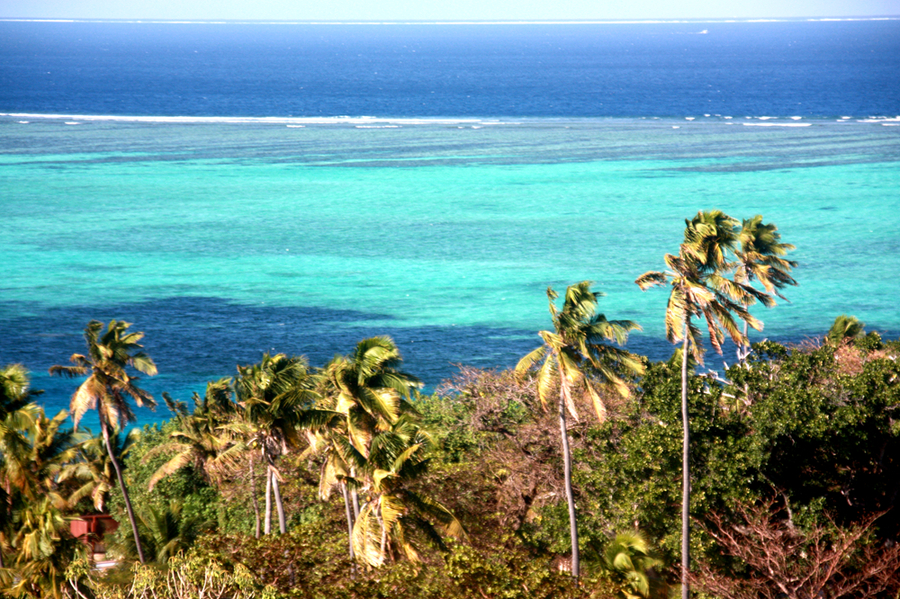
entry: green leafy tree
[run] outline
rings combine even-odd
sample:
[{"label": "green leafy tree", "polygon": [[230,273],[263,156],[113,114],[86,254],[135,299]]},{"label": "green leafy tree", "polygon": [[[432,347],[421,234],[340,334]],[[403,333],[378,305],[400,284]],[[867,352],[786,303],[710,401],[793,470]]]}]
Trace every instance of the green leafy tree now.
[{"label": "green leafy tree", "polygon": [[738,239],[736,231],[737,221],[719,210],[698,213],[691,221],[687,219],[683,242],[680,246],[678,255],[666,254],[664,259],[669,271],[649,271],[635,280],[642,290],[658,285],[671,285],[671,290],[665,316],[667,338],[673,343],[682,342],[682,420],[683,424],[682,573],[682,597],[688,599],[689,593],[690,454],[690,429],[688,409],[688,355],[703,365],[703,348],[700,329],[692,322],[693,317],[706,319],[710,343],[720,355],[725,333],[739,346],[744,344],[744,337],[735,320],[733,314],[757,330],[762,330],[762,324],[748,312],[746,307],[758,298],[769,306],[771,299],[745,284],[729,280],[727,275],[734,267],[728,256],[736,250]]},{"label": "green leafy tree", "polygon": [[623,589],[622,594],[625,599],[637,599],[655,596],[665,596],[665,586],[654,573],[654,569],[662,566],[663,562],[652,554],[651,545],[644,535],[639,532],[619,533],[609,542],[604,553],[604,564],[607,569],[621,579]]},{"label": "green leafy tree", "polygon": [[139,342],[143,337],[143,332],[127,332],[131,324],[123,321],[111,320],[104,334],[102,322],[92,320],[83,331],[88,349],[87,355],[73,354],[70,359],[74,366],[52,366],[49,374],[71,377],[88,377],[79,386],[72,397],[70,409],[76,429],[84,414],[89,410],[96,409],[99,417],[101,433],[125,501],[126,510],[133,533],[140,562],[145,561],[138,533],[137,524],[123,476],[121,467],[111,443],[112,432],[135,419],[128,399],[132,399],[140,406],[154,407],[155,403],[151,395],[136,385],[138,378],[129,374],[128,367],[151,376],[157,374],[157,368],[151,358],[142,351]]},{"label": "green leafy tree", "polygon": [[572,461],[567,428],[567,414],[578,420],[578,415],[575,403],[575,394],[589,400],[601,421],[605,418],[607,409],[593,379],[612,386],[620,395],[629,396],[628,386],[619,373],[623,371],[638,374],[644,370],[639,359],[626,351],[609,345],[605,341],[625,342],[629,331],[641,328],[631,321],[608,321],[604,315],[595,313],[601,292],[591,292],[589,280],[567,287],[562,310],[558,309],[555,303],[558,295],[549,287],[547,293],[554,330],[538,332],[545,343],[521,359],[516,367],[518,373],[523,374],[538,364],[538,397],[546,409],[552,386],[558,384],[558,398],[557,405],[564,465],[564,477],[570,525],[572,575],[577,578],[580,573],[577,522],[572,484]]}]

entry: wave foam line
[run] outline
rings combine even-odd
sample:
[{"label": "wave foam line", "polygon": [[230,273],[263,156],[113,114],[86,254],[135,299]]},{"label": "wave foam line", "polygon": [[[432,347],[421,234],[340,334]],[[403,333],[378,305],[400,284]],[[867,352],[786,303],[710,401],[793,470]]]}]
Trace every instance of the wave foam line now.
[{"label": "wave foam line", "polygon": [[742,125],[746,126],[769,127],[808,127],[812,125],[812,123],[784,122],[779,123],[773,122],[743,122]]},{"label": "wave foam line", "polygon": [[116,122],[190,124],[259,124],[296,125],[338,125],[375,126],[426,125],[517,125],[522,123],[515,121],[503,121],[499,119],[457,118],[385,118],[369,116],[303,117],[224,117],[202,116],[145,116],[46,114],[25,113],[0,113],[0,117],[8,117],[20,119],[39,119],[94,122]]}]

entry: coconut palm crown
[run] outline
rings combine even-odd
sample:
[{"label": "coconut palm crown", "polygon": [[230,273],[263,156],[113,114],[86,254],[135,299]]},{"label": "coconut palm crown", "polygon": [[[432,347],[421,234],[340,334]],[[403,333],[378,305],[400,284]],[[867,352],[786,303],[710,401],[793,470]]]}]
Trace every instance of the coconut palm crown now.
[{"label": "coconut palm crown", "polygon": [[138,343],[145,334],[141,332],[127,332],[132,323],[114,320],[109,323],[106,332],[101,335],[103,327],[101,322],[92,319],[83,332],[88,348],[88,355],[74,354],[69,359],[73,366],[56,365],[50,368],[50,374],[71,377],[89,376],[72,395],[70,407],[71,415],[76,428],[86,412],[91,409],[97,409],[102,422],[115,430],[135,420],[128,398],[133,399],[139,407],[156,407],[152,395],[137,386],[138,377],[130,376],[126,370],[129,366],[142,373],[152,376],[157,374],[157,369],[152,359],[142,351],[143,346]]},{"label": "coconut palm crown", "polygon": [[684,241],[680,246],[678,255],[666,254],[664,258],[668,271],[651,271],[642,275],[635,281],[643,291],[653,286],[671,284],[671,290],[665,315],[666,337],[672,343],[685,342],[685,348],[699,364],[703,364],[703,345],[701,330],[692,321],[692,317],[706,320],[710,343],[717,353],[722,354],[722,344],[726,334],[737,344],[742,344],[744,336],[736,321],[735,316],[757,330],[762,330],[762,323],[750,314],[746,307],[758,300],[765,305],[772,305],[771,297],[754,289],[750,285],[727,278],[727,274],[736,268],[736,263],[727,258],[737,250],[738,236],[735,230],[737,220],[717,210],[698,213],[692,220],[686,220]]},{"label": "coconut palm crown", "polygon": [[[583,281],[567,288],[562,309],[558,309],[555,302],[559,295],[551,288],[546,289],[554,331],[539,331],[544,344],[523,357],[516,366],[516,371],[521,374],[539,364],[538,379],[538,397],[546,409],[551,389],[556,382],[560,382],[560,392],[568,413],[575,419],[579,418],[572,393],[580,391],[585,398],[589,398],[600,420],[605,420],[607,410],[594,381],[602,381],[611,385],[623,398],[630,395],[629,387],[618,373],[622,370],[639,375],[644,369],[638,357],[622,349],[609,345],[607,341],[623,344],[627,339],[629,331],[642,329],[638,324],[627,320],[610,321],[602,314],[596,314],[599,299],[604,293],[591,291],[591,281]],[[594,380],[588,376],[586,368],[595,374]]]},{"label": "coconut palm crown", "polygon": [[775,224],[764,224],[762,215],[757,215],[749,219],[744,219],[738,236],[739,246],[736,251],[737,263],[734,277],[737,282],[749,284],[755,279],[761,283],[768,294],[787,300],[778,291],[788,285],[797,285],[797,281],[790,275],[791,269],[797,267],[798,263],[784,258],[788,252],[795,249],[794,245],[780,242],[780,235]]}]

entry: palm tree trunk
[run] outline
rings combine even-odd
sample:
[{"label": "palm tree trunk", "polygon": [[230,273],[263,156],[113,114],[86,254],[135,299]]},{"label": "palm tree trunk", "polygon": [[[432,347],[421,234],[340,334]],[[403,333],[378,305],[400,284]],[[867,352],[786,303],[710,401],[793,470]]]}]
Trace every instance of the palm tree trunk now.
[{"label": "palm tree trunk", "polygon": [[271,504],[272,484],[272,475],[271,471],[267,466],[266,471],[266,484],[265,507],[264,527],[263,534],[266,535],[270,534],[271,530],[271,514],[272,508]]},{"label": "palm tree trunk", "polygon": [[[354,522],[359,519],[360,508],[358,494],[355,487],[350,488],[351,503],[353,510],[353,518]],[[355,468],[351,468],[350,475],[355,481]]]},{"label": "palm tree trunk", "polygon": [[750,345],[748,335],[748,323],[744,320],[743,327],[743,336],[742,343],[739,345],[737,350],[739,363],[743,364],[750,353]]},{"label": "palm tree trunk", "polygon": [[386,555],[386,551],[387,533],[381,514],[382,502],[383,496],[379,497],[378,504],[375,508],[376,517],[381,529],[380,552],[380,558],[382,562],[386,561],[385,557]]},{"label": "palm tree trunk", "polygon": [[274,467],[269,467],[273,469],[271,474],[272,482],[272,489],[275,500],[277,513],[279,522],[279,533],[282,535],[286,534],[286,527],[285,514],[277,474],[274,469]]},{"label": "palm tree trunk", "polygon": [[341,487],[345,508],[345,512],[347,520],[348,528],[349,553],[351,561],[355,560],[355,555],[353,545],[353,533],[354,521],[352,517],[349,496],[346,483],[342,482]]},{"label": "palm tree trunk", "polygon": [[682,398],[683,442],[683,494],[682,517],[682,562],[681,569],[682,599],[689,599],[690,590],[688,577],[689,569],[689,504],[690,500],[689,441],[690,436],[689,429],[688,400],[688,329],[689,319],[685,318],[685,324],[682,363]]},{"label": "palm tree trunk", "polygon": [[570,525],[571,551],[571,577],[578,579],[580,572],[580,567],[576,513],[571,480],[571,455],[569,445],[566,418],[566,407],[564,397],[564,382],[562,382],[560,391],[559,412],[559,418],[564,466],[564,478]]},{"label": "palm tree trunk", "polygon": [[124,480],[120,464],[118,462],[111,444],[108,421],[107,422],[102,409],[98,411],[100,419],[100,424],[103,437],[110,460],[116,472],[118,481],[124,500],[127,514],[132,528],[135,544],[139,559],[142,564],[146,563],[141,542],[139,536],[135,517],[128,492]]},{"label": "palm tree trunk", "polygon": [[249,469],[251,488],[252,506],[253,504],[255,519],[255,538],[260,539],[260,513],[256,486],[255,465],[252,452],[249,459]]}]

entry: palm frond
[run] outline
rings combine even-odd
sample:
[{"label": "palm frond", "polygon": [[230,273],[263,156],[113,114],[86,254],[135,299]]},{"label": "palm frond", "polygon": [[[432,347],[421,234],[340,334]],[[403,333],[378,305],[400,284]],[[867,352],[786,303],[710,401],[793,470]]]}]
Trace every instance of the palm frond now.
[{"label": "palm frond", "polygon": [[172,474],[194,462],[194,456],[191,448],[186,448],[157,469],[148,482],[148,491],[152,491],[160,480]]},{"label": "palm frond", "polygon": [[385,557],[381,550],[381,541],[382,529],[374,512],[372,502],[364,505],[354,525],[352,542],[355,554],[359,560],[371,567],[380,567],[384,562]]},{"label": "palm frond", "polygon": [[543,345],[528,353],[527,355],[520,359],[515,368],[515,371],[520,375],[529,370],[536,364],[540,362],[545,358],[547,350],[545,345]]},{"label": "palm frond", "polygon": [[640,288],[642,290],[646,290],[654,286],[664,286],[669,282],[666,273],[657,271],[648,271],[637,278],[635,282]]}]

